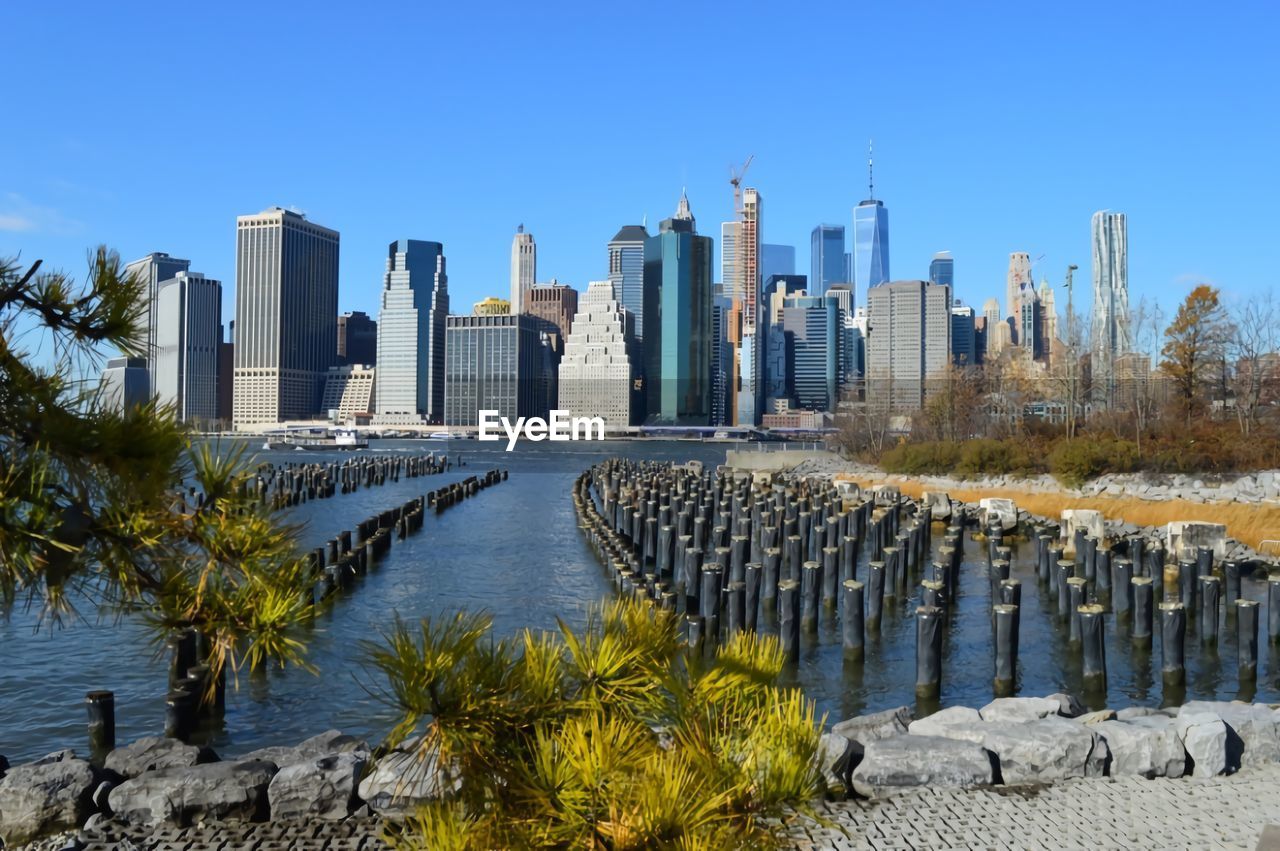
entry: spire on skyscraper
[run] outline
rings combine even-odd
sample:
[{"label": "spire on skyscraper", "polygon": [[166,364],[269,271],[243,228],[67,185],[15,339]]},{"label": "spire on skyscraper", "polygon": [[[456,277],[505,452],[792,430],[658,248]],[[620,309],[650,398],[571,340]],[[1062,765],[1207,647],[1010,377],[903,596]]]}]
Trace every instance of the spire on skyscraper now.
[{"label": "spire on skyscraper", "polygon": [[873,160],[873,140],[869,139],[869,143],[868,148],[869,152],[868,167],[869,187],[868,200],[874,200]]},{"label": "spire on skyscraper", "polygon": [[676,219],[693,221],[693,217],[687,196],[686,188],[682,187],[682,194],[678,204],[677,210],[674,217]]}]

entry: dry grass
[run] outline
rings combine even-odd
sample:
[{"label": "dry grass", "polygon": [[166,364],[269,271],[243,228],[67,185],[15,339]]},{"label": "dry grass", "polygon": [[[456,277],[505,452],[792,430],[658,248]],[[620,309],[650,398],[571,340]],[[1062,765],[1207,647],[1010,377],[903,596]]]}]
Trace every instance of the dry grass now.
[{"label": "dry grass", "polygon": [[[1100,511],[1107,519],[1119,519],[1142,526],[1162,526],[1171,521],[1198,521],[1225,524],[1228,535],[1261,552],[1263,540],[1280,540],[1280,505],[1249,505],[1237,503],[1196,503],[1180,500],[1152,501],[1131,497],[1111,497],[1107,496],[1077,497],[1064,494],[1032,492],[1007,487],[984,489],[945,489],[950,497],[968,503],[974,503],[983,498],[1005,498],[1013,500],[1019,508],[1045,517],[1059,517],[1064,509],[1091,509]],[[889,476],[879,480],[856,476],[839,476],[864,486],[887,482],[897,485],[904,495],[918,498],[926,488],[920,481],[898,476]],[[1277,552],[1277,545],[1269,544],[1266,552]]]}]

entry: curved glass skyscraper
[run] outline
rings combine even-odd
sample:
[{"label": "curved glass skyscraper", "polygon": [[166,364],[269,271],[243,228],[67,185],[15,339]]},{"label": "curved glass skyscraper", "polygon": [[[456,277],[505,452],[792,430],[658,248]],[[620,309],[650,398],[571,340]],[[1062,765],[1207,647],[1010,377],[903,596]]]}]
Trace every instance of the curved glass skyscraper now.
[{"label": "curved glass skyscraper", "polygon": [[860,203],[853,211],[853,264],[854,282],[857,287],[865,289],[890,281],[889,256],[889,231],[887,210],[882,201],[870,199]]}]

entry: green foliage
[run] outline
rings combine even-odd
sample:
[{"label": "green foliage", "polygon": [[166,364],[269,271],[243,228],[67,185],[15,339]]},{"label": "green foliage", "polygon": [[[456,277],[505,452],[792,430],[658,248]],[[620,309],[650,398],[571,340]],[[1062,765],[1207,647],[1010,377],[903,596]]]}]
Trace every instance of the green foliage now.
[{"label": "green foliage", "polygon": [[936,441],[906,442],[886,452],[879,461],[886,472],[909,475],[951,475],[963,478],[974,478],[991,475],[1027,475],[1043,471],[1044,467],[1033,447],[1028,445],[1027,440],[1001,439],[978,439],[963,441]]},{"label": "green foliage", "polygon": [[[96,372],[102,346],[137,355],[145,348],[137,327],[147,303],[142,283],[124,274],[117,254],[101,247],[91,255],[87,287],[78,287],[63,273],[41,271],[39,261],[25,270],[14,261],[0,261],[0,605],[7,606],[22,598],[39,600],[50,620],[66,617],[84,600],[95,608],[140,612],[160,642],[176,629],[193,627],[209,639],[211,669],[258,667],[270,660],[301,662],[303,648],[297,629],[311,615],[300,594],[309,581],[291,531],[246,492],[250,474],[241,453],[217,451],[195,442],[169,410],[150,404],[117,411],[98,392]],[[205,495],[203,505],[189,505],[183,497],[184,485]],[[25,339],[35,339],[46,355],[42,360],[22,346]]]},{"label": "green foliage", "polygon": [[1136,444],[1128,440],[1090,438],[1059,441],[1049,455],[1050,470],[1059,481],[1070,487],[1077,487],[1093,478],[1104,474],[1132,472],[1140,468],[1141,459]]},{"label": "green foliage", "polygon": [[944,475],[953,472],[958,465],[961,457],[961,444],[953,441],[927,441],[916,443],[903,443],[886,452],[880,461],[882,467],[888,472],[909,475]]},{"label": "green foliage", "polygon": [[367,659],[386,679],[385,695],[402,716],[388,746],[413,738],[413,748],[440,767],[448,796],[422,808],[406,827],[391,837],[397,847],[415,849],[576,848],[622,849],[778,847],[787,813],[805,808],[822,787],[816,757],[821,725],[801,693],[775,684],[785,660],[775,639],[746,633],[726,640],[712,661],[685,657],[672,615],[641,603],[618,601],[594,611],[583,629],[534,634],[528,631],[512,642],[489,639],[487,619],[462,614],[439,622],[426,618],[416,627],[397,621],[380,642],[366,644]]}]

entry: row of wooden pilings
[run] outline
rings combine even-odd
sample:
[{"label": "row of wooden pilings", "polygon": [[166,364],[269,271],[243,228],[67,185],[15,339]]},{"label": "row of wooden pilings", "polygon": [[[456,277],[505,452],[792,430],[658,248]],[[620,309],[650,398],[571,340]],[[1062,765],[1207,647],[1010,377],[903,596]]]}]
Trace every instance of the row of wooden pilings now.
[{"label": "row of wooden pilings", "polygon": [[411,456],[379,454],[355,457],[328,463],[306,463],[262,464],[257,469],[255,477],[245,484],[246,493],[276,509],[290,507],[310,500],[321,499],[398,481],[402,478],[415,478],[442,473],[450,468],[451,462],[446,455],[427,454]]},{"label": "row of wooden pilings", "polygon": [[[393,538],[402,539],[422,529],[427,508],[433,506],[437,514],[509,478],[506,469],[494,469],[438,489],[358,522],[353,530],[345,530],[310,552],[306,586],[300,593],[309,605],[327,600],[341,591],[349,590],[357,577],[364,574],[391,549]],[[186,741],[203,720],[220,717],[225,712],[225,668],[214,677],[207,662],[209,650],[205,636],[188,627],[170,639],[170,678],[166,703],[165,736]],[[93,754],[104,755],[115,746],[115,699],[112,691],[91,691],[86,696],[90,747]]]},{"label": "row of wooden pilings", "polygon": [[[695,651],[717,643],[725,631],[757,629],[759,616],[776,622],[781,644],[789,659],[798,659],[800,631],[813,632],[821,618],[838,618],[844,653],[853,661],[863,658],[866,632],[877,630],[885,608],[919,597],[916,609],[916,694],[921,701],[935,701],[940,693],[943,635],[959,586],[965,543],[964,524],[975,522],[978,513],[966,505],[946,529],[933,558],[931,510],[896,495],[845,492],[828,482],[753,483],[750,478],[669,465],[613,460],[587,470],[576,482],[574,500],[582,528],[623,594],[638,596],[683,615],[686,640]],[[1153,613],[1159,608],[1164,681],[1173,686],[1184,684],[1187,618],[1200,619],[1203,642],[1217,642],[1219,602],[1226,598],[1226,620],[1237,627],[1241,683],[1256,678],[1258,603],[1240,597],[1241,564],[1227,560],[1217,576],[1210,549],[1166,566],[1166,554],[1137,536],[1119,541],[1114,548],[1077,530],[1069,548],[1058,543],[1059,528],[1043,524],[1032,531],[1042,600],[1051,599],[1087,691],[1106,692],[1105,616],[1110,613],[1132,626],[1136,647],[1151,643]],[[1017,691],[1018,639],[1023,608],[1021,581],[1011,577],[1012,552],[999,525],[975,535],[985,541],[994,662],[992,685],[996,696]],[[1269,638],[1280,643],[1280,579],[1269,583]],[[1156,605],[1157,581],[1170,588],[1170,599]]]}]

